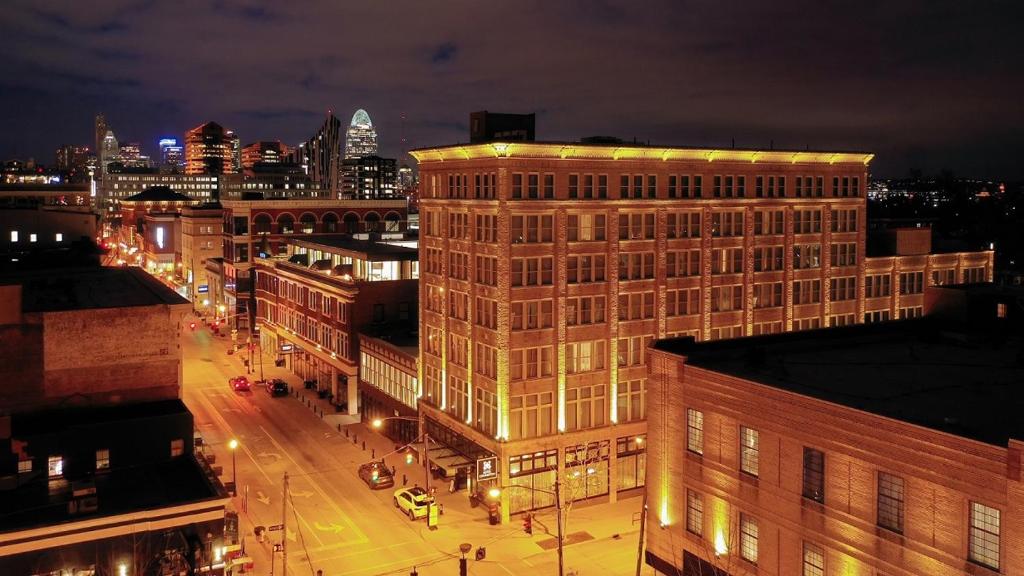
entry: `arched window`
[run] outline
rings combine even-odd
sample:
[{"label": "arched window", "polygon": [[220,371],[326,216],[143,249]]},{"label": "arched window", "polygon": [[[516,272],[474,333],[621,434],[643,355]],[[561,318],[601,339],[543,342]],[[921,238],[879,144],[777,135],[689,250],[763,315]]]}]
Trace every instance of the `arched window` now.
[{"label": "arched window", "polygon": [[369,212],[364,216],[365,230],[367,232],[378,232],[381,230],[380,223],[380,216],[375,212]]},{"label": "arched window", "polygon": [[359,219],[358,215],[352,212],[349,212],[344,215],[343,221],[344,225],[344,230],[346,233],[353,234],[359,232]]},{"label": "arched window", "polygon": [[399,214],[395,212],[391,211],[385,215],[385,231],[390,232],[400,232],[401,224],[401,218]]},{"label": "arched window", "polygon": [[270,234],[272,230],[272,219],[268,214],[260,213],[254,217],[252,229],[253,233],[260,235],[261,234]]},{"label": "arched window", "polygon": [[294,217],[289,213],[285,213],[280,215],[279,215],[277,220],[279,228],[279,232],[283,234],[289,234],[294,233],[295,225]]},{"label": "arched window", "polygon": [[302,234],[310,234],[315,232],[316,216],[313,214],[308,212],[301,215],[299,229]]},{"label": "arched window", "polygon": [[337,233],[339,230],[339,220],[337,215],[331,211],[322,216],[323,231],[326,233]]}]

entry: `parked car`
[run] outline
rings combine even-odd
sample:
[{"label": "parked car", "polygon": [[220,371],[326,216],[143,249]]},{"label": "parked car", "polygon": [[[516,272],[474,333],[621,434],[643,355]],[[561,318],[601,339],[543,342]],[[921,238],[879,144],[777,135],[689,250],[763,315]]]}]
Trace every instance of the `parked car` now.
[{"label": "parked car", "polygon": [[394,479],[390,470],[381,462],[374,461],[361,465],[358,470],[359,477],[367,484],[371,490],[382,489],[394,486]]},{"label": "parked car", "polygon": [[245,392],[251,390],[251,385],[248,379],[244,376],[236,376],[228,380],[230,385],[234,391],[239,392]]},{"label": "parked car", "polygon": [[265,389],[272,397],[283,396],[287,396],[289,393],[289,389],[287,383],[280,379],[274,379],[266,381]]},{"label": "parked car", "polygon": [[405,514],[413,521],[419,518],[426,517],[428,510],[428,504],[433,503],[433,498],[424,488],[417,486],[409,488],[405,488],[395,491],[393,500],[395,507]]}]

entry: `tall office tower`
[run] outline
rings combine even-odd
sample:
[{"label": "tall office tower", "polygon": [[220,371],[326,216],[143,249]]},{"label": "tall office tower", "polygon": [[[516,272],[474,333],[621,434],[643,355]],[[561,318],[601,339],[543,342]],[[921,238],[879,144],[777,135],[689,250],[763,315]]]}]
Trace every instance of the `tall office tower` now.
[{"label": "tall office tower", "polygon": [[141,155],[141,147],[139,142],[126,142],[119,145],[119,153],[122,161],[127,165],[135,166],[138,163]]},{"label": "tall office tower", "polygon": [[219,175],[224,173],[233,171],[234,159],[234,153],[231,142],[228,138],[223,127],[214,122],[207,122],[188,131],[185,138],[185,173],[190,175],[201,174]]},{"label": "tall office tower", "polygon": [[346,133],[345,152],[344,159],[354,159],[377,154],[377,135],[367,111],[360,109],[355,112]]},{"label": "tall office tower", "polygon": [[415,175],[411,167],[405,164],[403,164],[398,170],[398,188],[401,190],[410,190],[415,188]]},{"label": "tall office tower", "polygon": [[112,162],[119,160],[120,150],[119,144],[112,130],[108,129],[101,143],[100,147],[97,151],[101,174],[105,175],[108,171],[108,165]]},{"label": "tall office tower", "polygon": [[387,198],[395,197],[397,192],[397,182],[396,159],[384,158],[374,155],[351,159],[347,158],[342,161],[342,197],[356,199]]},{"label": "tall office tower", "polygon": [[171,138],[163,138],[159,140],[160,160],[160,171],[168,173],[180,173],[184,166],[184,154],[183,147],[179,145],[177,139]]},{"label": "tall office tower", "polygon": [[241,149],[241,165],[243,169],[250,170],[257,165],[271,165],[287,163],[289,158],[290,150],[288,146],[279,141],[260,141],[250,144]]},{"label": "tall office tower", "polygon": [[90,154],[90,150],[88,146],[63,145],[56,150],[56,166],[58,170],[65,172],[78,172],[86,169]]},{"label": "tall office tower", "polygon": [[[420,165],[421,417],[431,438],[459,440],[456,449],[471,462],[481,457],[496,457],[500,486],[523,485],[548,490],[557,478],[577,478],[575,498],[614,497],[643,484],[647,345],[655,338],[689,335],[705,341],[919,315],[923,306],[923,287],[940,278],[990,280],[993,252],[928,254],[929,248],[883,257],[865,258],[867,166],[873,155],[864,153],[683,148],[609,144],[499,141],[411,151]],[[502,514],[552,505],[545,493],[528,490],[503,490]]]},{"label": "tall office tower", "polygon": [[94,146],[97,156],[99,155],[104,139],[109,128],[103,113],[95,115],[94,126],[94,131],[95,137]]},{"label": "tall office tower", "polygon": [[[241,148],[240,139],[236,133],[230,129],[225,132],[225,139],[230,149],[231,155],[231,168],[230,172],[234,173],[240,172],[242,168],[241,155]],[[226,167],[225,172],[226,173],[230,171]]]},{"label": "tall office tower", "polygon": [[313,138],[307,142],[301,152],[304,156],[304,164],[315,188],[337,192],[340,187],[340,120],[329,111],[326,120]]}]

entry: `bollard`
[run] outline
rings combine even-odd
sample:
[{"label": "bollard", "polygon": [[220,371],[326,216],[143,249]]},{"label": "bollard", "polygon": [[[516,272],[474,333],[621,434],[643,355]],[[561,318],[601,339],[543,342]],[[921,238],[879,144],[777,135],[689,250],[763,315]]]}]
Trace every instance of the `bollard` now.
[{"label": "bollard", "polygon": [[[350,430],[346,427],[344,431],[345,433],[346,438],[348,438],[350,436],[349,431]],[[341,425],[339,423],[339,430]]]},{"label": "bollard", "polygon": [[372,449],[371,450],[371,460],[375,460],[375,448],[374,448]]},{"label": "bollard", "polygon": [[366,446],[365,439],[362,443],[362,450],[364,451],[366,450]]}]

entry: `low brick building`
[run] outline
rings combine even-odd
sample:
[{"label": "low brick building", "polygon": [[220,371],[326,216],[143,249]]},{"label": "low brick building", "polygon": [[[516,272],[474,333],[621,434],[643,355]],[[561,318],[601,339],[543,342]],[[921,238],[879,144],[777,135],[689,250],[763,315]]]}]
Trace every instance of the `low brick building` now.
[{"label": "low brick building", "polygon": [[1024,572],[1024,547],[1018,546],[1024,525],[1021,472],[1024,426],[1021,419],[1024,346],[1019,330],[973,333],[938,317],[703,343],[691,339],[661,340],[651,347],[649,370],[646,561],[664,574],[817,576],[832,575],[942,576],[1014,574]]}]

